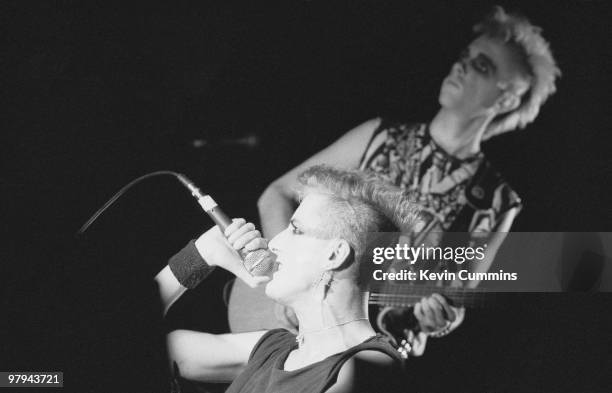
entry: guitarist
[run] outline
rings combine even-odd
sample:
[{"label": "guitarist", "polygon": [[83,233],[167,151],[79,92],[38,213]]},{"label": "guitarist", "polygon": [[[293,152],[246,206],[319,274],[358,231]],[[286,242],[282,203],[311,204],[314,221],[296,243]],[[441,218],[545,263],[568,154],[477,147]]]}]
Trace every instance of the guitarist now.
[{"label": "guitarist", "polygon": [[[540,34],[541,30],[523,17],[507,13],[500,7],[495,7],[492,13],[474,27],[477,37],[466,48],[443,81],[439,95],[440,108],[434,118],[424,123],[402,123],[379,118],[368,121],[351,130],[334,143],[271,183],[261,196],[258,204],[264,236],[271,237],[285,227],[293,210],[295,198],[293,191],[297,174],[307,167],[322,163],[348,168],[358,168],[379,173],[390,182],[400,187],[423,207],[424,226],[415,231],[416,244],[439,245],[446,243],[445,233],[460,232],[467,234],[461,245],[468,246],[487,245],[485,259],[477,263],[465,263],[468,270],[485,273],[490,267],[495,255],[521,208],[521,201],[518,195],[488,161],[481,150],[481,143],[490,138],[525,126],[535,120],[541,106],[555,90],[555,80],[560,74],[547,42]],[[260,294],[238,283],[234,288],[230,304],[230,325],[235,328],[250,330],[257,327],[248,324],[252,315],[262,316],[266,325],[294,323],[290,310],[276,308]],[[241,320],[232,322],[231,312],[242,299],[253,300],[243,308],[252,311]],[[420,305],[414,308],[415,317],[425,318]],[[439,334],[445,334],[458,325],[459,319]],[[479,282],[472,281],[462,283],[473,289]]]}]

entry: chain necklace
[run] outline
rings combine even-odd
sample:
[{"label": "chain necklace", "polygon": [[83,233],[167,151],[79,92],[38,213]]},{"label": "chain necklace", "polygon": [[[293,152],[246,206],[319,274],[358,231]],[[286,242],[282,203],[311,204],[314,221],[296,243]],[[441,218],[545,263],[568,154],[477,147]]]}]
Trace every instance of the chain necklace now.
[{"label": "chain necklace", "polygon": [[333,325],[319,329],[317,329],[301,332],[296,336],[296,342],[298,343],[298,347],[301,348],[304,342],[304,335],[306,334],[317,333],[329,330],[333,328],[349,324],[350,323],[362,320],[368,320],[367,316],[362,318],[358,318]]}]

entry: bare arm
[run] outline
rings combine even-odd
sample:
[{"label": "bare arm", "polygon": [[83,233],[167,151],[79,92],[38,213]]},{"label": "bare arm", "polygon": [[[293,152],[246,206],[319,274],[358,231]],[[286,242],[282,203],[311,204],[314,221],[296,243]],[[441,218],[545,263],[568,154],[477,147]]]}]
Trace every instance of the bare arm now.
[{"label": "bare arm", "polygon": [[374,131],[380,125],[380,119],[372,119],[360,125],[349,131],[328,147],[317,153],[270,184],[258,199],[258,206],[261,222],[261,226],[265,237],[270,238],[277,234],[287,226],[294,209],[293,205],[295,200],[294,189],[297,184],[297,175],[312,165],[325,164],[342,168],[357,168],[361,157]]},{"label": "bare arm", "polygon": [[[224,334],[220,335],[184,330],[176,330],[167,335],[167,344],[170,360],[178,366],[181,375],[187,379],[212,382],[231,381],[239,374],[247,363],[251,352],[257,342],[265,332],[263,331],[238,334]],[[267,243],[261,236],[252,223],[248,223],[243,219],[235,219],[231,225],[226,228],[225,237],[216,225],[200,236],[193,245],[189,245],[172,259],[178,263],[193,260],[194,255],[207,269],[213,266],[219,266],[233,273],[239,278],[253,287],[268,281],[268,277],[252,276],[246,270],[236,250],[244,248],[250,251],[267,247]],[[166,266],[154,277],[159,287],[160,296],[166,311],[187,289],[174,274],[170,266]]]},{"label": "bare arm", "polygon": [[165,315],[174,302],[180,298],[187,289],[186,287],[182,286],[173,274],[169,266],[167,265],[156,275],[155,280],[157,283]]},{"label": "bare arm", "polygon": [[[263,331],[238,334],[226,334],[220,335],[184,330],[177,330],[167,334],[167,345],[170,362],[176,364],[182,377],[192,380],[207,382],[230,382],[242,371],[248,360],[250,353],[257,342],[265,332]],[[159,286],[160,294],[165,311],[187,290],[177,280],[168,265],[154,278]]]},{"label": "bare arm", "polygon": [[167,335],[168,354],[171,360],[176,363],[180,371],[181,376],[188,379],[206,382],[230,382],[242,372],[248,361],[251,352],[258,341],[266,331],[251,332],[236,334],[223,334],[219,335],[185,330],[176,330]]},{"label": "bare arm", "polygon": [[[176,363],[182,377],[192,380],[207,382],[230,382],[241,372],[248,361],[249,356],[254,346],[265,332],[263,331],[238,334],[226,334],[220,335],[184,330],[177,330],[167,334],[167,345],[170,361]],[[154,278],[159,286],[160,296],[166,312],[170,307],[187,289],[181,285],[172,272],[168,265]]]}]

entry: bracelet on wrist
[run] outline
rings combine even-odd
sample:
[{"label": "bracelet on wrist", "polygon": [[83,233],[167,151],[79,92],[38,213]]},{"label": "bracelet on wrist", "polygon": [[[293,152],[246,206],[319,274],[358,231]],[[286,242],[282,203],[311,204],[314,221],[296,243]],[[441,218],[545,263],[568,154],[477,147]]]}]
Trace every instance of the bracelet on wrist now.
[{"label": "bracelet on wrist", "polygon": [[191,240],[184,248],[172,257],[170,259],[168,264],[173,274],[177,279],[181,285],[189,289],[193,289],[211,273],[215,267],[208,264],[201,256],[195,245],[195,241]]},{"label": "bracelet on wrist", "polygon": [[453,328],[453,324],[451,321],[447,321],[446,325],[442,328],[436,331],[428,333],[428,336],[435,338],[438,338],[443,337],[447,335],[451,332]]}]

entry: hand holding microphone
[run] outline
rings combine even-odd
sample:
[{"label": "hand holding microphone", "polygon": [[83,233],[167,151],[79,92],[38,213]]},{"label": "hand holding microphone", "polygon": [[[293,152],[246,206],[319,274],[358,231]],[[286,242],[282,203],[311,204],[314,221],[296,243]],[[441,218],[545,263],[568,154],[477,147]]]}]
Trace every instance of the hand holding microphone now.
[{"label": "hand holding microphone", "polygon": [[[169,260],[168,265],[172,273],[182,286],[190,289],[194,288],[218,265],[233,273],[249,285],[254,287],[270,279],[264,276],[273,269],[275,257],[267,248],[267,242],[255,228],[253,224],[240,219],[233,223],[226,214],[221,211],[215,201],[208,195],[203,194],[197,186],[184,175],[173,171],[162,170],[148,173],[133,180],[123,187],[117,192],[82,225],[76,235],[82,235],[100,215],[130,188],[144,180],[155,176],[168,175],[176,177],[191,193],[197,200],[200,205],[217,225],[206,232],[197,240],[189,242],[186,246]],[[222,231],[229,237],[229,244]]]},{"label": "hand holding microphone", "polygon": [[[233,223],[229,218],[219,207],[212,197],[204,194],[189,180],[183,175],[177,175],[178,180],[187,187],[203,209],[217,225],[222,232],[227,236],[229,241],[240,255],[244,263],[244,267],[252,276],[263,276],[271,271],[274,263],[274,256],[267,248],[267,242],[261,236],[252,223],[248,223],[243,219],[238,220]],[[257,242],[258,239],[266,243]],[[247,235],[243,239],[242,235]]]},{"label": "hand holding microphone", "polygon": [[217,225],[213,227],[201,235],[195,242],[195,246],[198,252],[208,265],[213,266],[218,266],[232,273],[251,287],[255,287],[269,281],[269,277],[261,275],[254,275],[246,269],[246,264],[242,259],[240,254],[258,250],[264,250],[267,246],[267,241],[260,236],[259,231],[255,231],[253,223],[248,223],[243,219],[237,219],[226,228],[225,235]]}]

